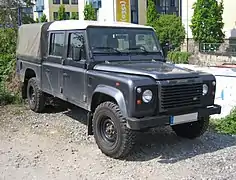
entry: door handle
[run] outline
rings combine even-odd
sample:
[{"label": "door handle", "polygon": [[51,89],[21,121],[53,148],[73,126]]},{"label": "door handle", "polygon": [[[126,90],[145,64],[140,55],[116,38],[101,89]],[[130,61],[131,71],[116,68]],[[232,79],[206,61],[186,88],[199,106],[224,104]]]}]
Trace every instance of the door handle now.
[{"label": "door handle", "polygon": [[64,78],[65,77],[69,77],[70,76],[66,73],[63,73]]},{"label": "door handle", "polygon": [[46,69],[46,72],[49,73],[51,71],[48,69]]}]

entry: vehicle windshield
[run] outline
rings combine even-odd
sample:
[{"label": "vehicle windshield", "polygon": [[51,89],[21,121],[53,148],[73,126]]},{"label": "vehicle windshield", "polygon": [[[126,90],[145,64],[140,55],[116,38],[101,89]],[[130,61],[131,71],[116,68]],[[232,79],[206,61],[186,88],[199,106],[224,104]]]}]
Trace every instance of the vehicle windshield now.
[{"label": "vehicle windshield", "polygon": [[113,27],[89,27],[88,30],[88,36],[89,46],[93,54],[94,53],[109,53],[107,54],[113,53],[117,54],[126,53],[156,53],[161,51],[161,49],[158,41],[155,35],[155,33],[152,29],[144,28],[133,28]]}]

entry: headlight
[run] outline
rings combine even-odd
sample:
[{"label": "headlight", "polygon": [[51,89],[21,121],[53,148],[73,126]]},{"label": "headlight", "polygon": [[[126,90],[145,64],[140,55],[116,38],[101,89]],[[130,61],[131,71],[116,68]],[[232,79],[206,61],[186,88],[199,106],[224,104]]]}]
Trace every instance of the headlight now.
[{"label": "headlight", "polygon": [[203,84],[203,90],[202,94],[205,95],[208,93],[208,86],[205,84]]},{"label": "headlight", "polygon": [[151,90],[145,90],[142,95],[142,100],[146,103],[150,102],[152,100],[153,94]]}]

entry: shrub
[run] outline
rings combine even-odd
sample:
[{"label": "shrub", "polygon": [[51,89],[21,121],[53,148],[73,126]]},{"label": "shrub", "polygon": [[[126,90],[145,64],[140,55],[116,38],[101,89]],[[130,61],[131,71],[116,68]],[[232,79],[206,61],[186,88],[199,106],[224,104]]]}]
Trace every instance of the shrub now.
[{"label": "shrub", "polygon": [[164,14],[166,15],[160,15],[158,19],[156,19],[156,21],[150,24],[154,27],[155,30],[162,47],[166,44],[166,42],[170,43],[172,45],[173,49],[178,50],[180,49],[181,45],[184,41],[185,37],[185,29],[181,21],[181,18],[176,16],[177,15],[170,15]]},{"label": "shrub", "polygon": [[223,118],[211,120],[211,127],[217,131],[218,132],[225,134],[236,134],[236,108],[233,108],[230,113],[230,114]]},{"label": "shrub", "polygon": [[91,3],[87,4],[86,2],[86,5],[85,5],[83,13],[84,13],[84,20],[91,20],[96,21],[97,19],[96,10],[93,8]]},{"label": "shrub", "polygon": [[191,53],[187,52],[173,51],[169,51],[171,52],[168,52],[167,58],[172,62],[176,64],[179,63],[184,64],[188,64],[189,62],[189,58],[191,55]]},{"label": "shrub", "polygon": [[15,69],[15,55],[9,54],[0,54],[0,82],[6,80]]},{"label": "shrub", "polygon": [[3,82],[1,82],[0,85],[0,106],[10,104],[18,104],[22,102],[22,100],[19,94],[20,93],[13,93],[8,90]]}]

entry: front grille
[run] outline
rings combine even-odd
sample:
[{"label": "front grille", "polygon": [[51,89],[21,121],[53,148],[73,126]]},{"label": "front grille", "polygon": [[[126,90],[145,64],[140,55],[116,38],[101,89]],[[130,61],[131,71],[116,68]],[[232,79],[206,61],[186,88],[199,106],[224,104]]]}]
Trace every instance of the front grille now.
[{"label": "front grille", "polygon": [[202,94],[202,84],[200,83],[195,83],[194,84],[190,84],[170,85],[165,85],[161,87],[160,96],[160,108],[163,110],[170,110],[172,109],[186,107],[198,105],[200,104],[200,98]]}]

